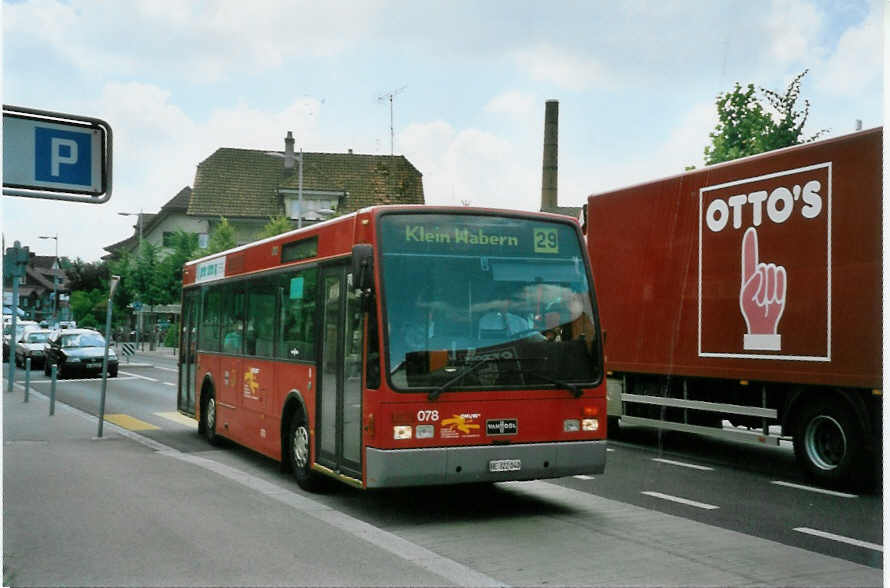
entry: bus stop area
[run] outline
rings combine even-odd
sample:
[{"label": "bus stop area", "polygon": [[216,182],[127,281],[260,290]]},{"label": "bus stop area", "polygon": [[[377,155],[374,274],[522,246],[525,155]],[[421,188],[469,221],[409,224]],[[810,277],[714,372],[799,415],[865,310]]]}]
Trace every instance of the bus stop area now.
[{"label": "bus stop area", "polygon": [[[540,585],[545,577],[554,585],[882,585],[881,570],[606,499],[543,482],[517,483],[516,490],[573,514],[563,516],[543,515],[470,525],[442,520],[420,526],[387,530],[349,515],[336,501],[361,501],[361,494],[351,492],[338,496],[313,496],[300,491],[289,477],[219,450],[181,452],[106,422],[103,438],[96,438],[97,418],[57,402],[55,416],[48,416],[48,398],[34,391],[24,404],[21,386],[2,394],[4,451],[3,536],[4,586],[48,585]],[[597,521],[595,530],[565,522],[588,516]]]}]

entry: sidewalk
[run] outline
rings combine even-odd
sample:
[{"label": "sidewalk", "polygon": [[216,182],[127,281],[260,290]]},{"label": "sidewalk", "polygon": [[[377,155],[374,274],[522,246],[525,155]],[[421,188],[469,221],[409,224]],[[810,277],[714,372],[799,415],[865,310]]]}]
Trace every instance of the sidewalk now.
[{"label": "sidewalk", "polygon": [[203,457],[213,451],[186,454],[151,441],[105,422],[103,438],[96,438],[98,419],[58,402],[55,416],[48,416],[48,399],[33,391],[25,404],[21,387],[12,393],[2,392],[4,453],[3,524],[3,577],[5,586],[50,585],[106,585],[129,586],[164,585],[441,585],[450,581],[423,564],[363,539],[349,527],[339,528],[323,519],[341,515],[285,485],[247,483],[238,471]]}]

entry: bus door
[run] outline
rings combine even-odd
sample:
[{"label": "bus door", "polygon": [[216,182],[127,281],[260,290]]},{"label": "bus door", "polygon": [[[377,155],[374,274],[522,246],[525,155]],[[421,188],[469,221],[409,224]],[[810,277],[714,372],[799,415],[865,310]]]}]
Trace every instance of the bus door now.
[{"label": "bus door", "polygon": [[181,317],[181,331],[179,365],[178,409],[195,416],[195,370],[197,350],[197,335],[198,309],[200,298],[200,290],[194,289],[184,293]]},{"label": "bus door", "polygon": [[344,264],[322,269],[322,292],[321,351],[320,372],[317,379],[317,462],[324,466],[354,478],[361,479],[361,447],[362,385],[361,372],[363,333],[360,300],[353,286],[352,275]]}]

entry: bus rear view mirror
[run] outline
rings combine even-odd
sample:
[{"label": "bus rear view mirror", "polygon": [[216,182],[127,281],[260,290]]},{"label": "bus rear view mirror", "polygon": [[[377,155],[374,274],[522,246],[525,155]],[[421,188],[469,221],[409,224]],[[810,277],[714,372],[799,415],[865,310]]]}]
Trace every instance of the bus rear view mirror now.
[{"label": "bus rear view mirror", "polygon": [[369,244],[358,244],[353,246],[352,251],[352,272],[355,287],[365,292],[370,291],[373,287],[373,247]]}]

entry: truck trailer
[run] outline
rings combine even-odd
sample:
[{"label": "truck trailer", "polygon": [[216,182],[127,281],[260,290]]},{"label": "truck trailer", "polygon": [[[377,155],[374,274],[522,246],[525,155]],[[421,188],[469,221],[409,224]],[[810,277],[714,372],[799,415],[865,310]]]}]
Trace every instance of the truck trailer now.
[{"label": "truck trailer", "polygon": [[882,127],[756,155],[589,197],[583,219],[598,294],[608,376],[608,413],[613,426],[644,426],[778,446],[781,439],[792,439],[797,461],[820,485],[855,488],[869,482],[880,469],[882,370]]}]

